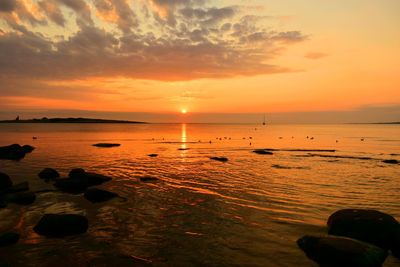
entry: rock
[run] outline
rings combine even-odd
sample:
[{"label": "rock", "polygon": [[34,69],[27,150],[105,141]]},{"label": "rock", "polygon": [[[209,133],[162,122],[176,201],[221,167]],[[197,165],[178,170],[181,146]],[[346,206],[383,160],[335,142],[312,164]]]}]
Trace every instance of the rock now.
[{"label": "rock", "polygon": [[57,170],[56,170],[52,168],[46,168],[42,170],[38,175],[41,179],[49,180],[53,180],[60,177],[60,175]]},{"label": "rock", "polygon": [[179,151],[184,151],[189,150],[189,148],[178,148]]},{"label": "rock", "polygon": [[139,178],[141,182],[146,182],[159,181],[159,179],[155,177],[147,176],[143,176],[145,177],[141,177]]},{"label": "rock", "polygon": [[90,202],[95,203],[107,201],[113,198],[118,197],[118,194],[104,190],[96,188],[89,188],[91,189],[87,189],[84,194],[85,199],[89,200]]},{"label": "rock", "polygon": [[254,153],[262,155],[273,155],[273,152],[265,150],[266,149],[257,149],[252,152]]},{"label": "rock", "polygon": [[393,235],[391,249],[392,254],[399,259],[400,259],[400,226],[395,232]]},{"label": "rock", "polygon": [[87,181],[73,178],[67,178],[63,179],[57,179],[54,184],[55,187],[64,192],[73,194],[77,194],[82,193],[87,189],[88,185]]},{"label": "rock", "polygon": [[86,232],[88,228],[88,222],[87,218],[81,215],[73,214],[45,214],[33,229],[37,234],[50,237],[61,237],[73,235],[82,234]]},{"label": "rock", "polygon": [[12,145],[0,147],[0,159],[17,160],[24,158],[26,153],[30,153],[34,148],[34,147],[27,145],[21,146],[18,144],[14,144]]},{"label": "rock", "polygon": [[152,157],[157,157],[159,155],[157,154],[150,154],[147,156]]},{"label": "rock", "polygon": [[5,201],[6,202],[13,203],[21,205],[29,205],[33,203],[36,199],[36,195],[34,192],[28,191],[26,192],[19,192],[5,195],[4,199]]},{"label": "rock", "polygon": [[20,192],[24,191],[28,191],[29,189],[29,183],[27,182],[23,182],[12,186],[8,188],[4,191],[2,192],[5,194]]},{"label": "rock", "polygon": [[212,157],[209,159],[222,162],[227,162],[228,160],[228,158],[224,157]]},{"label": "rock", "polygon": [[84,176],[85,170],[81,168],[76,168],[74,169],[73,169],[70,171],[68,176],[71,178],[78,178],[82,176],[83,174]]},{"label": "rock", "polygon": [[359,209],[343,209],[332,214],[329,218],[327,223],[329,228],[328,231],[329,235],[344,236],[366,242],[385,249],[390,249],[392,246],[394,236],[399,227],[399,222],[392,216],[375,210]]},{"label": "rock", "polygon": [[13,184],[10,178],[7,174],[0,172],[0,191],[1,191],[5,190],[13,185]]},{"label": "rock", "polygon": [[297,241],[298,246],[306,253],[307,257],[320,264],[321,267],[381,267],[389,252],[373,245],[349,238],[328,236],[327,237],[305,236]]},{"label": "rock", "polygon": [[23,147],[22,145],[22,150],[26,153],[24,154],[28,153],[31,153],[35,148],[32,146],[28,145],[24,145]]},{"label": "rock", "polygon": [[111,143],[96,143],[98,144],[93,144],[92,146],[104,148],[119,147],[120,145],[121,144]]},{"label": "rock", "polygon": [[400,161],[393,159],[387,159],[389,160],[385,160],[381,161],[384,163],[391,164],[399,164],[400,162]]},{"label": "rock", "polygon": [[17,233],[11,232],[0,233],[0,246],[7,246],[12,245],[18,242],[20,237],[21,236]]}]

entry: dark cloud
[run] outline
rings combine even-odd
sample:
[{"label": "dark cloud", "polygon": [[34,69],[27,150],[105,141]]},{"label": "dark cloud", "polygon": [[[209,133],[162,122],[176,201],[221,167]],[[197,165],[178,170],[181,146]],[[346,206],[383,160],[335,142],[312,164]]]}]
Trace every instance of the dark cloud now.
[{"label": "dark cloud", "polygon": [[1,0],[0,3],[0,12],[11,12],[16,9],[17,5],[17,1],[15,0]]},{"label": "dark cloud", "polygon": [[61,11],[61,10],[55,1],[48,0],[44,0],[39,2],[38,3],[39,7],[43,10],[49,19],[60,26],[64,26],[65,22],[65,19]]}]

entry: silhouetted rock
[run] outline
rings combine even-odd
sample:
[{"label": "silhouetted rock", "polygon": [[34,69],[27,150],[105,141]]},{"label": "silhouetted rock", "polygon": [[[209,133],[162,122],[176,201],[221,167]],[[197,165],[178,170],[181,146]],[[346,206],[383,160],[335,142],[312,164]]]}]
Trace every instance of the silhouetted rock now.
[{"label": "silhouetted rock", "polygon": [[331,215],[328,220],[329,234],[331,235],[344,236],[373,244],[384,249],[391,249],[393,245],[395,236],[400,226],[397,220],[392,216],[375,210],[359,209],[344,209],[336,212]]},{"label": "silhouetted rock", "polygon": [[4,200],[9,203],[13,203],[21,205],[27,205],[31,204],[36,200],[36,196],[34,192],[28,191],[24,192],[18,192],[10,194],[5,195]]},{"label": "silhouetted rock", "polygon": [[88,228],[88,222],[87,218],[81,215],[71,214],[45,214],[33,229],[37,234],[50,237],[63,237],[65,236],[81,234],[86,232]]},{"label": "silhouetted rock", "polygon": [[157,154],[148,154],[149,157],[157,157],[159,155]]},{"label": "silhouetted rock", "polygon": [[393,235],[391,248],[392,254],[396,257],[400,259],[400,226],[395,232]]},{"label": "silhouetted rock", "polygon": [[264,149],[257,149],[253,151],[254,153],[262,155],[272,155],[274,154],[270,151],[268,151]]},{"label": "silhouetted rock", "polygon": [[7,188],[11,187],[13,183],[12,182],[10,178],[7,174],[0,172],[0,191],[6,190]]},{"label": "silhouetted rock", "polygon": [[107,201],[113,198],[118,197],[118,194],[104,190],[96,188],[90,188],[85,191],[84,196],[86,199],[93,203],[102,202]]},{"label": "silhouetted rock", "polygon": [[0,147],[0,159],[17,160],[24,158],[26,153],[30,153],[34,148],[34,147],[27,145],[21,146],[18,144],[14,144],[12,145]]},{"label": "silhouetted rock", "polygon": [[228,160],[228,158],[224,157],[210,157],[211,161],[212,160],[223,162],[227,162]]},{"label": "silhouetted rock", "polygon": [[399,164],[400,162],[400,161],[394,159],[391,159],[387,160],[383,160],[383,163],[392,164]]},{"label": "silhouetted rock", "polygon": [[179,151],[184,151],[189,150],[189,148],[178,148]]},{"label": "silhouetted rock", "polygon": [[29,189],[29,183],[27,182],[23,182],[18,184],[13,185],[2,192],[2,193],[6,194],[20,192],[24,191],[28,191]]},{"label": "silhouetted rock", "polygon": [[98,147],[104,148],[119,147],[120,145],[121,144],[111,143],[96,143],[98,144],[93,144],[93,146]]},{"label": "silhouetted rock", "polygon": [[298,246],[306,253],[307,257],[320,264],[321,267],[381,267],[389,252],[373,245],[349,238],[328,236],[327,237],[305,236],[297,241]]},{"label": "silhouetted rock", "polygon": [[20,235],[16,233],[12,232],[5,232],[0,234],[0,246],[7,246],[12,245],[18,242]]},{"label": "silhouetted rock", "polygon": [[54,184],[55,187],[64,192],[73,194],[77,194],[82,193],[87,189],[88,185],[87,181],[85,180],[78,179],[72,178],[67,178],[63,179],[57,179]]},{"label": "silhouetted rock", "polygon": [[38,175],[41,179],[49,180],[53,180],[59,178],[60,176],[60,175],[57,170],[56,170],[52,168],[46,168],[42,170]]},{"label": "silhouetted rock", "polygon": [[146,182],[159,181],[159,179],[155,177],[149,176],[143,176],[145,177],[141,177],[139,178],[141,182]]},{"label": "silhouetted rock", "polygon": [[71,178],[78,178],[82,176],[85,172],[85,170],[81,168],[77,168],[73,169],[70,171],[68,176]]}]

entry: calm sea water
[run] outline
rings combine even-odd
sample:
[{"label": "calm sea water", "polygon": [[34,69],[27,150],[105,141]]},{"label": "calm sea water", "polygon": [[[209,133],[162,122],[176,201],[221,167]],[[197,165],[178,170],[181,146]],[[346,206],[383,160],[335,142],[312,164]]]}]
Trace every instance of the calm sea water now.
[{"label": "calm sea water", "polygon": [[[0,146],[15,143],[34,145],[36,149],[19,162],[0,160],[0,171],[8,173],[15,182],[29,181],[32,190],[52,189],[52,185],[44,182],[36,176],[42,168],[53,167],[65,176],[70,169],[78,167],[112,176],[114,180],[101,186],[126,198],[93,205],[80,196],[51,192],[39,194],[35,204],[24,207],[10,205],[0,211],[0,231],[15,230],[21,233],[21,240],[17,245],[0,249],[0,257],[15,266],[141,266],[147,263],[137,257],[148,260],[155,266],[315,266],[297,247],[295,241],[304,234],[321,234],[326,232],[326,220],[331,213],[341,208],[372,208],[386,212],[400,219],[400,165],[383,164],[381,159],[400,159],[400,125],[267,125],[165,124],[131,125],[107,124],[0,124]],[[91,226],[86,234],[62,239],[48,239],[35,234],[32,228],[45,212],[85,214]],[[251,153],[254,148],[335,149],[336,153],[280,151],[271,156]],[[122,147],[105,149],[90,146],[99,142],[118,142]],[[157,177],[161,181],[150,183],[139,182],[138,178],[146,175]],[[209,160],[210,156],[227,156],[230,162],[224,163]],[[400,261],[390,256],[385,263],[387,267],[400,265]],[[325,155],[350,156],[356,158],[337,158],[319,157]],[[157,158],[147,157],[151,153],[160,154]],[[369,157],[373,159],[363,160],[356,157]],[[310,158],[309,153],[318,154]]]}]

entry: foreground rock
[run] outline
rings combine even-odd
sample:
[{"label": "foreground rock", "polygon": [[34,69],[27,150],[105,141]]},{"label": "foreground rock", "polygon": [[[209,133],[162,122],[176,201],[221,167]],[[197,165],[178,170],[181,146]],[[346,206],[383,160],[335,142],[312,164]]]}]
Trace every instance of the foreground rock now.
[{"label": "foreground rock", "polygon": [[0,246],[7,246],[12,245],[18,242],[20,237],[20,235],[16,233],[12,232],[7,232],[5,233],[1,233],[0,236]]},{"label": "foreground rock", "polygon": [[20,192],[27,191],[29,190],[29,183],[27,182],[23,182],[18,184],[13,185],[0,193],[7,194]]},{"label": "foreground rock", "polygon": [[399,247],[396,248],[396,244],[400,244],[399,223],[395,218],[390,215],[375,210],[359,209],[346,209],[335,212],[328,218],[329,235],[344,236],[366,242],[375,245],[384,249],[392,249],[395,255],[399,252]]},{"label": "foreground rock", "polygon": [[252,152],[258,154],[263,155],[273,155],[273,152],[263,149],[257,149]]},{"label": "foreground rock", "polygon": [[19,160],[25,157],[25,154],[32,152],[34,149],[35,148],[29,145],[20,146],[19,144],[14,144],[12,145],[0,147],[0,159],[17,160]]},{"label": "foreground rock", "polygon": [[61,179],[57,179],[54,185],[55,187],[64,192],[75,194],[84,193],[88,187],[102,184],[105,182],[112,180],[112,178],[107,176],[90,172],[86,172],[84,169],[78,168],[76,169],[72,169],[69,174],[69,178]]},{"label": "foreground rock", "polygon": [[328,236],[327,237],[305,236],[297,241],[298,246],[306,253],[307,257],[320,264],[321,267],[381,267],[388,254],[387,251],[373,245],[349,238]]},{"label": "foreground rock", "polygon": [[228,160],[228,158],[224,157],[210,157],[211,161],[212,160],[223,162],[227,162]]},{"label": "foreground rock", "polygon": [[48,180],[52,180],[56,179],[60,177],[60,175],[57,170],[56,170],[52,168],[46,168],[42,170],[38,175],[41,179]]},{"label": "foreground rock", "polygon": [[0,191],[6,190],[7,189],[13,185],[13,184],[10,177],[7,174],[0,172]]},{"label": "foreground rock", "polygon": [[104,190],[96,188],[89,188],[91,189],[87,189],[84,194],[85,199],[86,199],[93,203],[97,203],[107,201],[113,198],[118,197],[118,194]]},{"label": "foreground rock", "polygon": [[121,144],[113,143],[96,143],[98,144],[93,144],[92,146],[104,148],[119,147],[120,145]]},{"label": "foreground rock", "polygon": [[37,225],[32,229],[40,235],[51,237],[62,237],[66,236],[82,234],[86,232],[88,228],[88,222],[87,218],[81,215],[71,214],[45,214],[40,220]]}]

